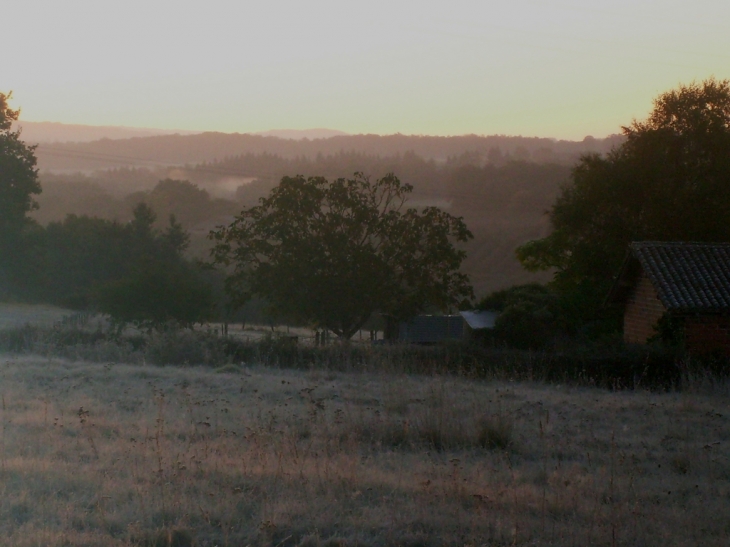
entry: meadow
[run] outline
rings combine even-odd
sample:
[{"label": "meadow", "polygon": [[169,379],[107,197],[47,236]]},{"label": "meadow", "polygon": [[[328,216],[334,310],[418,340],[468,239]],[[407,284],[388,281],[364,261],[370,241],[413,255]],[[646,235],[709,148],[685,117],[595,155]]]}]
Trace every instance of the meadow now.
[{"label": "meadow", "polygon": [[730,532],[730,393],[727,384],[696,378],[679,392],[613,391],[596,388],[439,375],[282,369],[230,364],[220,368],[146,366],[6,354],[0,356],[0,537],[6,546],[275,546],[598,545],[665,546],[726,545]]},{"label": "meadow", "polygon": [[26,325],[32,325],[40,327],[50,327],[68,320],[72,313],[68,310],[54,306],[49,305],[25,304],[13,303],[15,304],[0,303],[0,330],[16,328]]}]

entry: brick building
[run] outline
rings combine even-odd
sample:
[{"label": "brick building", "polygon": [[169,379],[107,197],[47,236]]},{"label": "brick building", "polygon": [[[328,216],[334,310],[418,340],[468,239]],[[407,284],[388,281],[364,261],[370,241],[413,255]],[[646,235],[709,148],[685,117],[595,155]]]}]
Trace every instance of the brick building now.
[{"label": "brick building", "polygon": [[624,340],[629,343],[644,343],[657,333],[656,325],[666,313],[689,351],[698,353],[721,352],[730,355],[730,243],[636,242],[631,244],[616,281],[607,299],[608,303],[619,303],[624,305]]}]

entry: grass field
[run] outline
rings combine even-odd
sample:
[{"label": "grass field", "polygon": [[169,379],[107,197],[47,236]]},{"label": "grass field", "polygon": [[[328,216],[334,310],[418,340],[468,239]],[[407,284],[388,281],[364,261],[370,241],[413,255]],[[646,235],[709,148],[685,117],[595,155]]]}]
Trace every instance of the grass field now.
[{"label": "grass field", "polygon": [[[0,302],[0,330],[11,329],[28,325],[46,328],[56,326],[72,327],[77,326],[92,330],[97,328],[108,329],[109,325],[108,318],[100,314],[86,313],[44,304],[25,304]],[[254,341],[259,341],[268,336],[294,336],[298,338],[299,342],[310,345],[314,344],[315,333],[313,329],[302,327],[291,327],[284,325],[266,325],[248,324],[244,327],[239,323],[229,324],[229,336],[239,340]],[[197,330],[222,332],[224,326],[219,323],[196,325]],[[361,331],[353,337],[353,343],[369,341],[369,331]],[[126,332],[134,333],[139,332],[132,327],[127,327]],[[378,332],[378,338],[382,339],[382,332]],[[335,336],[331,335],[334,341]]]},{"label": "grass field", "polygon": [[470,381],[458,378],[289,371],[229,366],[221,370],[82,363],[0,355],[0,544],[11,546],[146,546],[539,545],[721,546],[730,538],[730,399],[726,386],[697,384],[684,393],[612,392],[586,388]]},{"label": "grass field", "polygon": [[38,326],[49,327],[73,315],[73,311],[48,305],[18,304],[0,303],[0,329],[5,329],[22,326],[27,324]]}]

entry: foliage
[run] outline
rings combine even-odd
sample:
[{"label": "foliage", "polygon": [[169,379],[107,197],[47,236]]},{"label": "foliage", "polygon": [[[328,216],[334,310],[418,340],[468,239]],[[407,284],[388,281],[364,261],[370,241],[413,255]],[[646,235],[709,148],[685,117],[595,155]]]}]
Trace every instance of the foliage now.
[{"label": "foliage", "polygon": [[207,285],[202,283],[193,266],[183,262],[170,263],[158,262],[136,267],[129,276],[103,285],[98,290],[98,306],[99,310],[110,315],[120,326],[131,322],[142,329],[163,328],[171,322],[187,327],[208,320],[212,303],[210,290]]},{"label": "foliage", "polygon": [[135,205],[143,202],[165,219],[174,214],[183,226],[190,227],[206,220],[234,214],[237,208],[233,202],[221,199],[211,199],[209,192],[186,180],[179,180],[167,178],[158,182],[152,190],[136,192],[127,196],[125,200],[128,204]]},{"label": "foliage", "polygon": [[568,178],[570,171],[569,167],[563,165],[522,162],[510,162],[503,165],[489,163],[482,166],[469,164],[454,169],[450,173],[450,181],[448,187],[448,195],[460,209],[477,208],[481,211],[489,211],[489,219],[507,217],[523,214],[542,214],[545,209],[554,199],[561,186]]},{"label": "foliage", "polygon": [[654,327],[656,334],[647,341],[652,343],[684,350],[685,348],[685,340],[684,317],[678,317],[669,313],[665,312]]},{"label": "foliage", "polygon": [[[20,130],[12,131],[12,122],[18,119],[19,111],[10,109],[8,102],[12,95],[0,93],[0,286],[12,286],[16,290],[24,285],[24,278],[28,273],[28,260],[33,260],[29,246],[32,237],[28,233],[34,227],[26,214],[38,207],[33,196],[40,193],[41,189],[37,176],[35,146],[29,146],[20,139]],[[0,288],[0,297],[7,296]]]},{"label": "foliage", "polygon": [[101,311],[107,313],[120,325],[131,323],[144,328],[161,328],[172,321],[187,327],[207,319],[213,303],[210,287],[203,282],[194,265],[186,261],[181,254],[187,246],[188,237],[174,217],[170,216],[170,223],[166,232],[162,233],[153,228],[156,218],[155,213],[142,202],[134,209],[134,220],[126,226],[131,254],[130,266],[126,275],[98,288],[98,306]]},{"label": "foliage", "polygon": [[26,145],[20,138],[20,130],[12,131],[11,126],[12,122],[18,119],[19,111],[10,109],[7,102],[12,96],[0,93],[0,225],[4,231],[23,224],[26,220],[26,214],[38,207],[32,196],[41,192],[40,184],[37,179],[36,159],[34,154],[35,146]]},{"label": "foliage", "polygon": [[255,340],[219,336],[215,332],[194,330],[162,330],[133,335],[119,335],[106,329],[59,324],[52,328],[25,326],[0,330],[0,351],[92,361],[168,365],[200,365],[216,367],[227,364],[252,365],[309,371],[369,372],[445,376],[462,375],[469,378],[499,379],[513,381],[534,381],[618,389],[685,389],[693,377],[721,381],[730,375],[727,358],[710,356],[702,360],[686,358],[681,349],[665,345],[627,346],[617,336],[582,345],[574,344],[564,351],[534,349],[528,350],[460,344],[424,347],[403,345],[336,344],[321,346],[293,342],[288,338],[265,337]]},{"label": "foliage", "polygon": [[645,121],[636,121],[622,129],[627,141],[606,156],[585,155],[574,168],[571,183],[564,188],[549,213],[553,231],[547,238],[528,242],[517,250],[518,258],[529,271],[555,269],[553,286],[560,291],[579,293],[584,303],[581,312],[586,316],[598,309],[631,241],[645,240],[730,241],[730,134],[730,81],[710,79],[700,83],[693,83],[662,94],[655,100],[654,109]]},{"label": "foliage", "polygon": [[455,247],[453,242],[464,242],[472,237],[463,221],[435,207],[427,207],[421,211],[403,206],[413,187],[402,184],[392,173],[372,183],[368,178],[356,173],[354,178],[329,181],[322,177],[287,177],[257,206],[243,210],[232,224],[210,234],[215,243],[213,255],[216,264],[234,267],[227,281],[227,290],[239,305],[256,295],[266,298],[280,314],[330,329],[341,338],[348,339],[377,311],[391,315],[398,319],[415,315],[430,305],[443,309],[456,306],[473,294],[467,277],[458,271],[466,252]]},{"label": "foliage", "polygon": [[160,327],[172,320],[186,326],[206,319],[212,306],[212,298],[209,286],[202,278],[197,266],[185,259],[183,254],[190,238],[172,215],[167,229],[163,232],[153,227],[157,216],[147,205],[139,204],[134,211],[134,220],[126,225],[102,219],[69,215],[63,223],[50,223],[45,232],[45,300],[79,309],[93,308],[108,313],[120,324],[133,323],[143,328]]},{"label": "foliage", "polygon": [[[463,265],[478,293],[484,294],[509,284],[548,280],[548,273],[535,275],[525,271],[514,258],[514,247],[544,233],[546,220],[544,213],[554,202],[561,185],[569,179],[569,165],[507,161],[504,156],[495,164],[476,148],[469,157],[437,163],[416,155],[387,152],[380,156],[350,152],[312,157],[290,158],[268,154],[249,154],[217,164],[186,168],[122,169],[95,172],[87,175],[42,173],[43,194],[37,198],[41,208],[31,214],[40,224],[62,221],[68,213],[93,216],[125,222],[131,219],[131,205],[143,201],[158,213],[157,227],[163,229],[169,214],[174,214],[184,228],[191,231],[192,240],[187,255],[207,258],[210,244],[202,227],[229,224],[231,218],[244,207],[256,207],[261,197],[267,197],[285,174],[320,175],[330,179],[349,176],[355,171],[370,173],[374,179],[395,171],[403,184],[413,184],[412,203],[445,207],[453,216],[462,216],[475,238],[464,247],[469,257]],[[182,180],[162,185],[161,181],[171,177],[189,179],[193,185]],[[230,197],[226,200],[212,198],[223,193]],[[243,176],[260,177],[250,181]],[[241,184],[234,193],[233,184]]]},{"label": "foliage", "polygon": [[50,223],[45,230],[45,299],[54,303],[77,309],[82,309],[91,307],[95,289],[104,284],[126,276],[129,272],[134,252],[128,227],[117,222],[85,216],[68,215],[64,221]]},{"label": "foliage", "polygon": [[527,349],[544,347],[554,340],[559,334],[566,332],[568,326],[561,306],[560,297],[548,288],[538,284],[528,284],[513,287],[493,293],[480,301],[477,305],[477,309],[498,311],[500,313],[496,321],[493,335],[496,340],[504,343],[511,347]]}]

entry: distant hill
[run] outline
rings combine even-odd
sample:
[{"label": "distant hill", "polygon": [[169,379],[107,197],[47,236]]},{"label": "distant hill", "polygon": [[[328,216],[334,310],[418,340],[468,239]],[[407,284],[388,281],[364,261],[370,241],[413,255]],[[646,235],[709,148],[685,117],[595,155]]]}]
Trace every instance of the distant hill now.
[{"label": "distant hill", "polygon": [[21,121],[14,125],[21,128],[23,140],[29,143],[65,143],[72,142],[76,143],[97,141],[103,139],[127,139],[137,137],[147,137],[161,135],[184,134],[189,135],[201,132],[178,130],[170,130],[147,128],[138,128],[115,126],[101,126],[66,124],[55,122],[39,122]]},{"label": "distant hill", "polygon": [[[204,163],[247,154],[269,154],[289,158],[301,157],[308,158],[345,152],[352,152],[383,157],[409,153],[414,153],[428,160],[443,162],[453,157],[469,156],[469,163],[498,163],[504,159],[512,159],[542,163],[573,164],[581,154],[589,152],[605,153],[624,139],[619,134],[602,140],[588,137],[581,141],[568,141],[534,137],[488,136],[467,135],[454,137],[394,135],[341,135],[311,140],[247,134],[207,133],[181,135],[183,134],[144,136],[121,139],[106,139],[89,142],[63,143],[42,142],[37,151],[40,169],[53,172],[90,171],[121,167],[161,167]],[[24,134],[28,141],[34,141]]]},{"label": "distant hill", "polygon": [[[115,140],[164,135],[190,135],[199,134],[204,131],[176,130],[170,130],[151,128],[141,128],[118,126],[100,126],[73,124],[67,124],[56,122],[41,122],[21,121],[16,123],[14,128],[21,127],[23,134],[23,139],[30,143],[85,143],[105,139]],[[348,134],[338,130],[324,128],[300,129],[282,129],[257,132],[252,134],[291,140],[314,139],[323,139]]]},{"label": "distant hill", "polygon": [[337,130],[322,128],[314,128],[316,129],[296,130],[290,129],[272,130],[254,133],[257,135],[275,137],[283,139],[297,140],[308,139],[324,139],[336,136],[344,136],[348,135],[347,133]]}]

